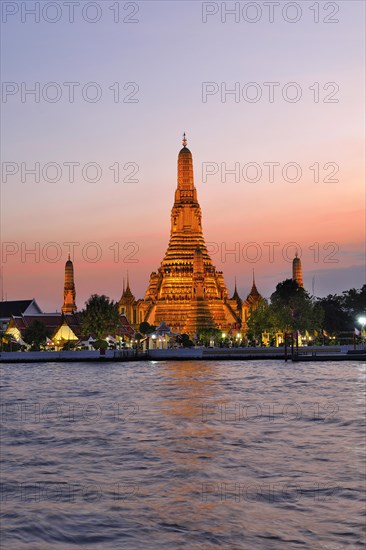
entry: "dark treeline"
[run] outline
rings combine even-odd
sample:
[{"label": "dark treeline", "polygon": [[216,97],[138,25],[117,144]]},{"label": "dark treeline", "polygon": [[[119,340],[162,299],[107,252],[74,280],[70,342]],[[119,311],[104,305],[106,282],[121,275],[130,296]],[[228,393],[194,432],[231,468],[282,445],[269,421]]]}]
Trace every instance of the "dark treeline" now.
[{"label": "dark treeline", "polygon": [[272,335],[279,332],[298,332],[302,334],[307,333],[312,335],[317,343],[324,343],[325,339],[330,338],[339,340],[351,338],[353,334],[361,333],[362,327],[359,320],[360,316],[364,315],[366,300],[366,284],[360,290],[352,289],[345,291],[340,295],[335,294],[322,298],[313,297],[290,278],[277,285],[275,292],[271,295],[270,300],[262,300],[256,310],[252,311],[248,324],[248,339],[261,339],[261,334],[266,333]]}]

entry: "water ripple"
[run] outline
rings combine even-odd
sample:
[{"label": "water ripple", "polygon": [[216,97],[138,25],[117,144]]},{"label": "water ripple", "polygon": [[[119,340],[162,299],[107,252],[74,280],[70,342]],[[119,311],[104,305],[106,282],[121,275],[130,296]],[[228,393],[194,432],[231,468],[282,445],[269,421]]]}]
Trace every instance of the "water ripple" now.
[{"label": "water ripple", "polygon": [[280,361],[164,362],[145,363],[84,364],[2,365],[2,543],[4,548],[14,550],[74,549],[81,546],[87,549],[149,549],[156,550],[262,549],[307,548],[340,550],[363,547],[365,512],[363,496],[365,445],[365,369],[358,362],[286,364]]}]

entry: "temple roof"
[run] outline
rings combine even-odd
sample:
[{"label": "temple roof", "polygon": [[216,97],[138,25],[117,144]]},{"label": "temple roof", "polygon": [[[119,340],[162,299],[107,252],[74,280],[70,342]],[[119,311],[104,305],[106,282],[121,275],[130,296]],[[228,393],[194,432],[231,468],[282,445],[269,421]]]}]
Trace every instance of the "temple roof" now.
[{"label": "temple roof", "polygon": [[134,297],[131,291],[129,281],[129,273],[127,270],[127,282],[126,289],[123,284],[124,291],[123,289],[123,297],[128,298],[133,298],[134,300]]},{"label": "temple roof", "polygon": [[125,280],[123,277],[123,290],[121,298],[119,302],[120,303],[125,300],[130,301],[135,301],[135,298],[130,288],[129,281],[129,275],[127,271],[127,284],[125,288]]},{"label": "temple roof", "polygon": [[253,281],[251,290],[247,297],[247,301],[250,302],[257,301],[261,299],[262,299],[262,297],[258,291],[258,290],[255,283],[254,270],[253,271]]},{"label": "temple roof", "polygon": [[242,302],[242,301],[238,293],[237,289],[236,278],[235,279],[235,284],[234,291],[233,295],[231,299],[236,301],[241,304]]},{"label": "temple roof", "polygon": [[13,316],[11,320],[16,327],[20,330],[24,330],[36,321],[42,322],[48,329],[53,330],[57,329],[65,322],[75,333],[75,330],[79,330],[80,325],[78,316],[74,314],[51,313],[49,314],[27,315],[27,314],[19,316]]},{"label": "temple roof", "polygon": [[250,295],[256,296],[260,296],[260,294],[257,289],[255,282],[253,280],[252,288],[250,292]]},{"label": "temple roof", "polygon": [[123,293],[122,298],[133,298],[134,300],[134,295],[133,295],[131,290],[129,286],[129,284]]},{"label": "temple roof", "polygon": [[25,313],[29,306],[33,305],[36,311],[38,310],[39,313],[43,313],[34,299],[30,299],[26,300],[4,301],[0,302],[0,318],[9,318],[13,316],[20,316]]},{"label": "temple roof", "polygon": [[122,314],[121,316],[120,314],[120,325],[116,332],[117,335],[122,336],[126,336],[131,338],[135,336],[135,331],[129,322],[126,316],[127,315]]}]

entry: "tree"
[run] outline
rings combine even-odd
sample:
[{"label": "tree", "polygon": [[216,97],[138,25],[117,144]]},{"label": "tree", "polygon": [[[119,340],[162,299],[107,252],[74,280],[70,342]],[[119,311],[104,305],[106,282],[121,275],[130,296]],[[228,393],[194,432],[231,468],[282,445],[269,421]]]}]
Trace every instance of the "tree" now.
[{"label": "tree", "polygon": [[215,328],[206,328],[198,331],[198,340],[204,345],[209,345],[212,340],[217,342],[220,341],[221,335],[222,334],[220,330]]},{"label": "tree", "polygon": [[157,328],[153,325],[151,325],[147,322],[141,322],[139,326],[139,332],[144,335],[147,335],[153,333],[156,329]]},{"label": "tree", "polygon": [[343,333],[353,333],[354,327],[357,326],[357,318],[365,312],[366,296],[366,284],[360,290],[353,289],[343,292],[342,295],[329,295],[325,298],[318,299],[319,306],[323,309],[324,313],[323,329],[328,333],[337,336]]},{"label": "tree", "polygon": [[274,327],[277,331],[300,332],[312,332],[321,330],[324,315],[322,309],[313,297],[312,299],[307,292],[294,281],[290,278],[277,285],[276,290],[271,296],[270,316]]},{"label": "tree", "polygon": [[65,351],[70,351],[75,349],[76,347],[76,342],[70,341],[70,340],[64,343],[62,350]]},{"label": "tree", "polygon": [[45,345],[47,337],[50,337],[50,332],[47,328],[45,324],[39,320],[34,320],[25,330],[23,333],[23,337],[24,341],[31,345],[32,350],[39,350],[41,345]]},{"label": "tree", "polygon": [[267,301],[263,299],[254,310],[250,311],[250,314],[247,325],[248,327],[248,331],[247,335],[250,340],[255,339],[261,341],[263,332],[271,332],[273,329],[273,323],[272,318],[271,309]]},{"label": "tree", "polygon": [[108,342],[104,339],[97,339],[93,344],[94,349],[104,351],[108,349]]},{"label": "tree", "polygon": [[362,285],[364,286],[360,290],[352,289],[342,292],[341,302],[344,309],[349,316],[353,325],[358,316],[364,314],[366,306],[366,285]]},{"label": "tree", "polygon": [[194,346],[194,344],[190,339],[188,334],[184,333],[185,334],[178,335],[176,339],[178,343],[179,343],[185,348],[189,348]]},{"label": "tree", "polygon": [[351,317],[348,311],[344,307],[342,297],[337,295],[329,295],[325,298],[318,299],[318,303],[324,312],[323,329],[328,334],[336,335],[340,332],[344,332],[353,330],[353,325]]},{"label": "tree", "polygon": [[283,304],[288,305],[298,296],[303,296],[307,294],[303,288],[299,286],[297,282],[292,279],[287,279],[277,285],[275,292],[271,296],[271,304],[276,304],[277,303],[283,305]]},{"label": "tree", "polygon": [[118,329],[120,324],[120,321],[118,309],[118,304],[110,300],[107,296],[93,294],[86,303],[86,308],[80,313],[82,333],[86,336],[92,335],[98,339],[105,339],[109,334],[114,335]]}]

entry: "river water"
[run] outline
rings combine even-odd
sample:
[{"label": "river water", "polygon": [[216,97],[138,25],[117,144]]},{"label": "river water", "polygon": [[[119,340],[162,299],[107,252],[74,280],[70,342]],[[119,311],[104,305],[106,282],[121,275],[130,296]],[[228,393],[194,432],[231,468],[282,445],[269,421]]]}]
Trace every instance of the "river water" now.
[{"label": "river water", "polygon": [[172,361],[124,363],[19,364],[1,365],[2,401],[2,549],[74,549],[208,549],[276,549],[307,548],[336,550],[363,547],[365,522],[364,487],[365,366],[361,362],[289,363],[278,361]]}]

